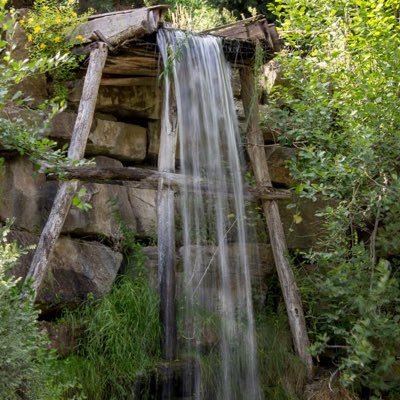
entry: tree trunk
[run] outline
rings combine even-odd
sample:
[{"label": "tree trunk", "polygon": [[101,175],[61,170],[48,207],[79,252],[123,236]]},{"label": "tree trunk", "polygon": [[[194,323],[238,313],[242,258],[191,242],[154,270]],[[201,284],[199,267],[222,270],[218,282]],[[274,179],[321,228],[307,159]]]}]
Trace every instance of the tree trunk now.
[{"label": "tree trunk", "polygon": [[[287,257],[287,247],[277,202],[274,200],[269,200],[263,199],[262,205],[267,224],[276,267],[286,307],[294,344],[295,350],[306,366],[308,377],[311,378],[313,373],[313,367],[312,358],[308,351],[309,341],[301,300],[293,272]],[[258,101],[256,92],[254,74],[251,67],[244,67],[240,70],[242,91],[242,99],[247,121],[247,149],[257,184],[259,189],[272,187],[271,181],[268,169],[267,160],[263,146],[264,142],[263,136],[259,126],[259,118]]]},{"label": "tree trunk", "polygon": [[[61,182],[47,222],[43,230],[34,256],[26,278],[27,281],[33,280],[32,284],[35,298],[48,269],[48,261],[55,247],[58,238],[71,205],[72,200],[79,186],[79,182],[75,180],[67,182]],[[105,44],[100,42],[97,47],[91,51],[81,99],[68,153],[68,157],[73,160],[78,160],[83,158],[89,133],[92,123],[103,69],[107,56],[108,50]]]}]

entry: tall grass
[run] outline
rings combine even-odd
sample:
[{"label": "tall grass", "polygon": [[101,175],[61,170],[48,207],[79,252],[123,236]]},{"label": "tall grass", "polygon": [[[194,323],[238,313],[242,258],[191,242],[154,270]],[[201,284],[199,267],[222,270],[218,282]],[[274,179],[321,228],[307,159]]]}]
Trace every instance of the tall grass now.
[{"label": "tall grass", "polygon": [[257,315],[256,320],[258,355],[260,381],[266,398],[277,400],[298,400],[302,399],[303,390],[306,382],[306,371],[304,366],[300,359],[293,353],[291,336],[285,312],[284,310],[280,310],[276,313],[271,313],[267,315]]},{"label": "tall grass", "polygon": [[145,259],[141,247],[134,240],[134,235],[126,231],[124,237],[123,250],[125,254],[126,268],[129,273],[119,277],[110,293],[100,300],[90,300],[79,310],[67,316],[71,324],[85,331],[75,353],[64,361],[62,367],[65,376],[76,378],[80,385],[79,389],[89,400],[119,400],[133,397],[133,388],[136,380],[140,378],[155,366],[160,357],[160,344],[159,305],[158,296],[150,286],[144,265]]}]

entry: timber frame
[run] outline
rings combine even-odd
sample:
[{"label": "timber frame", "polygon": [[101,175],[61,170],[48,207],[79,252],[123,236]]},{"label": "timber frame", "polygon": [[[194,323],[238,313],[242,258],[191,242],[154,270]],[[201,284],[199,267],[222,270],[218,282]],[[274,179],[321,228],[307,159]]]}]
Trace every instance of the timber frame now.
[{"label": "timber frame", "polygon": [[[309,342],[301,300],[292,270],[287,255],[287,247],[279,212],[277,200],[290,197],[290,191],[273,188],[269,174],[263,138],[259,125],[258,105],[253,66],[257,43],[262,45],[266,61],[282,48],[275,27],[261,15],[240,22],[216,28],[203,33],[223,36],[223,48],[227,58],[240,71],[242,99],[247,121],[247,150],[256,181],[257,187],[249,193],[261,201],[268,228],[276,266],[287,310],[295,350],[306,366],[309,378],[313,372],[312,359],[308,351]],[[156,82],[160,69],[160,57],[156,42],[156,30],[163,25],[163,16],[168,7],[163,5],[146,8],[92,16],[87,23],[78,26],[73,35],[82,35],[85,39],[83,44],[73,50],[77,53],[90,55],[79,105],[78,114],[67,156],[74,160],[83,159],[100,86],[134,86],[147,80],[152,83]],[[158,233],[173,229],[174,192],[179,189],[183,179],[191,179],[175,173],[175,158],[177,130],[176,123],[161,129],[161,145],[169,149],[168,155],[159,156],[158,171],[146,170],[138,168],[72,168],[67,170],[65,181],[61,182],[48,220],[41,235],[27,278],[32,279],[35,296],[47,272],[48,263],[71,205],[71,201],[81,182],[89,180],[96,182],[119,184],[126,181],[141,187],[158,187]],[[174,253],[176,246],[172,243],[164,249],[164,257],[158,257],[162,272],[159,277],[161,302],[160,317],[164,328],[163,345],[163,355],[166,360],[173,360],[176,355],[176,341]]]}]

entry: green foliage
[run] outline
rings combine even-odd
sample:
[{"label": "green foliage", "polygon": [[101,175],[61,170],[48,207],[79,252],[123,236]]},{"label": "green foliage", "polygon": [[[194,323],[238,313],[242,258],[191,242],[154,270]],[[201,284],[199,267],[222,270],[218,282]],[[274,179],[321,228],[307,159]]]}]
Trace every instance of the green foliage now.
[{"label": "green foliage", "polygon": [[84,394],[90,400],[105,399],[121,399],[128,398],[132,393],[133,382],[154,367],[160,356],[160,334],[158,296],[150,286],[144,263],[145,259],[141,247],[137,244],[132,232],[123,227],[124,241],[122,248],[125,254],[127,265],[127,269],[132,274],[121,276],[117,281],[109,294],[100,300],[89,299],[80,310],[71,314],[67,317],[72,324],[85,330],[75,355],[69,357],[60,364],[66,381],[74,379],[80,383],[81,389],[77,388],[77,392]]},{"label": "green foliage", "polygon": [[226,8],[218,9],[208,4],[206,0],[177,0],[166,2],[171,5],[171,10],[168,17],[170,18],[174,27],[177,28],[190,31],[197,32],[203,31],[223,24],[235,21],[235,19],[229,11]]},{"label": "green foliage", "polygon": [[335,348],[342,383],[356,387],[364,386],[371,389],[376,397],[391,392],[399,385],[395,359],[398,355],[399,335],[398,319],[399,295],[398,282],[392,270],[399,255],[399,241],[394,234],[400,227],[398,220],[400,185],[398,169],[400,113],[399,98],[400,78],[398,72],[399,59],[400,27],[396,19],[400,4],[399,0],[342,0],[333,2],[326,0],[278,0],[275,12],[282,23],[282,31],[287,47],[278,60],[283,70],[287,86],[275,89],[273,100],[275,107],[266,121],[281,134],[282,142],[299,148],[297,156],[290,164],[291,174],[299,181],[295,191],[301,196],[315,200],[321,198],[329,201],[330,206],[319,214],[324,222],[325,232],[318,249],[307,256],[305,261],[313,266],[309,284],[303,284],[303,294],[307,299],[308,317],[314,333],[315,342],[312,348],[315,354]]},{"label": "green foliage", "polygon": [[[15,60],[13,56],[14,46],[10,46],[7,41],[0,40],[0,78],[2,85],[0,92],[0,111],[5,111],[0,118],[0,140],[4,148],[11,150],[17,150],[20,154],[27,155],[36,164],[44,169],[60,174],[64,167],[73,164],[67,158],[64,150],[56,150],[56,142],[42,137],[48,128],[51,118],[62,108],[63,103],[52,101],[42,104],[36,114],[42,122],[37,122],[38,118],[30,120],[11,120],[5,116],[7,107],[24,107],[29,99],[24,97],[23,93],[15,90],[15,85],[37,74],[55,70],[70,60],[69,56],[58,53],[50,57],[45,57],[38,59]],[[8,38],[11,42],[15,32],[16,16],[14,11],[6,10],[4,1],[0,6],[0,37]]]},{"label": "green foliage", "polygon": [[7,237],[10,227],[4,227],[0,233],[1,240],[0,247],[0,368],[2,372],[0,378],[0,397],[11,400],[18,398],[17,392],[30,394],[32,388],[40,381],[40,377],[35,356],[40,348],[44,346],[44,340],[39,330],[36,319],[38,314],[34,309],[30,298],[20,301],[20,292],[17,287],[17,279],[6,275],[18,260],[21,251],[15,243],[7,243]]},{"label": "green foliage", "polygon": [[48,351],[48,339],[41,330],[37,320],[38,312],[34,306],[29,287],[24,290],[25,296],[21,296],[23,287],[17,283],[20,281],[11,275],[11,271],[24,251],[24,249],[19,248],[16,243],[8,241],[7,237],[10,231],[10,224],[0,229],[0,371],[0,398],[10,400],[16,399],[37,400],[54,400],[61,399],[61,395],[73,384],[67,380],[62,386],[58,381],[58,375],[54,368],[56,360],[54,354]]},{"label": "green foliage", "polygon": [[389,263],[385,259],[373,265],[363,245],[359,244],[352,247],[351,252],[345,259],[336,257],[330,254],[321,254],[313,255],[318,261],[319,270],[307,275],[302,281],[302,291],[309,310],[309,321],[310,331],[315,339],[311,348],[312,354],[317,355],[324,351],[331,351],[341,373],[340,377],[342,384],[359,389],[360,385],[371,388],[376,395],[393,390],[400,390],[400,376],[395,372],[399,365],[396,360],[397,352],[400,347],[400,291],[397,279],[393,277]]},{"label": "green foliage", "polygon": [[233,13],[237,17],[251,17],[253,13],[252,9],[256,11],[256,13],[266,15],[270,21],[273,19],[273,15],[268,11],[268,5],[274,2],[274,0],[217,0],[208,0],[207,2],[211,7],[219,9],[225,8]]},{"label": "green foliage", "polygon": [[76,70],[84,56],[77,56],[70,52],[73,46],[84,42],[84,38],[80,35],[72,36],[74,28],[80,23],[85,22],[92,11],[90,10],[86,13],[78,17],[76,10],[79,4],[79,0],[36,0],[32,9],[27,16],[19,20],[20,25],[23,26],[27,34],[29,44],[28,49],[33,60],[38,60],[44,57],[48,58],[53,57],[57,54],[68,54],[68,60],[52,72],[55,83],[57,94],[65,99],[66,95],[61,82],[68,79],[72,79]]}]

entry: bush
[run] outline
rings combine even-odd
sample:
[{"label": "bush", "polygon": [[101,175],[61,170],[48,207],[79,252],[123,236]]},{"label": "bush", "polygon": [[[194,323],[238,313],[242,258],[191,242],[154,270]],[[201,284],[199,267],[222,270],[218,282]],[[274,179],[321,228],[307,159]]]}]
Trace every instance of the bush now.
[{"label": "bush", "polygon": [[400,112],[398,90],[400,82],[398,71],[400,32],[397,16],[400,5],[399,0],[342,0],[334,2],[327,0],[277,0],[276,15],[281,19],[286,48],[277,59],[282,68],[285,87],[275,87],[272,96],[274,107],[268,122],[279,132],[283,144],[294,146],[299,150],[289,164],[292,175],[298,182],[295,190],[301,197],[325,200],[329,206],[319,213],[325,228],[317,249],[306,255],[307,271],[312,271],[305,283],[301,284],[314,341],[312,348],[314,355],[325,354],[333,358],[342,383],[358,391],[365,390],[375,397],[396,395],[399,387],[398,363],[400,295],[398,277],[395,273],[400,254],[398,235],[400,180],[398,174]]},{"label": "bush", "polygon": [[[51,370],[55,359],[52,353],[48,351],[48,341],[46,336],[41,330],[37,318],[39,313],[35,308],[28,288],[24,288],[19,285],[18,280],[11,275],[10,271],[15,265],[23,251],[16,244],[6,241],[10,230],[10,226],[8,225],[0,229],[0,370],[0,398],[10,400],[18,399],[37,400],[55,400],[60,398],[57,394],[64,389],[57,386],[57,375]],[[25,295],[21,296],[23,288]]]}]

